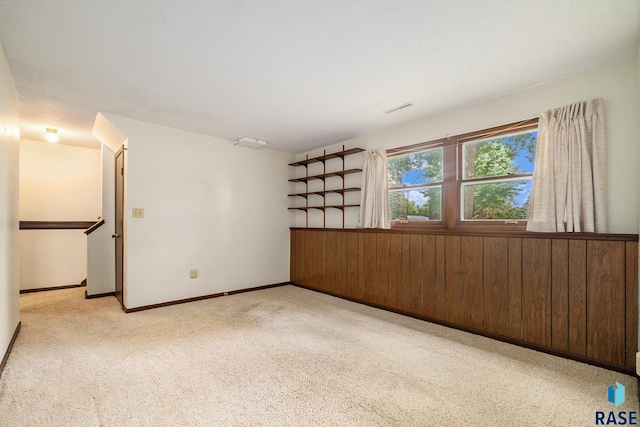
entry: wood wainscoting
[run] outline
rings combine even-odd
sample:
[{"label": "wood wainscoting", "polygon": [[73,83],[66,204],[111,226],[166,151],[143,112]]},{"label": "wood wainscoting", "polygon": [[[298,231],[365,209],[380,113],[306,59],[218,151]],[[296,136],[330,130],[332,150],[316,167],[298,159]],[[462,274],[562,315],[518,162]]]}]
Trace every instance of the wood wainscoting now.
[{"label": "wood wainscoting", "polygon": [[638,323],[638,235],[567,234],[555,235],[519,232],[511,234],[450,232],[411,232],[379,230],[301,229],[291,228],[291,282],[311,289],[548,352],[635,375]]}]

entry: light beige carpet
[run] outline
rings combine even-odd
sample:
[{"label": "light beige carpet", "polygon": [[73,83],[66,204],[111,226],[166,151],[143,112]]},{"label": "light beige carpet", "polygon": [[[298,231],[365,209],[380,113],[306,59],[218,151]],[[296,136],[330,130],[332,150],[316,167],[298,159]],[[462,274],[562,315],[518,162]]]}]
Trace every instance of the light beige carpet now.
[{"label": "light beige carpet", "polygon": [[[21,295],[22,329],[0,382],[0,426],[218,426],[281,425],[302,426],[324,425],[471,426],[586,426],[595,424],[595,411],[639,410],[635,378],[360,305],[299,288],[287,286],[135,313],[124,314],[113,297],[84,301],[82,288]],[[626,386],[627,401],[617,409],[607,401],[607,387],[616,380]]]}]

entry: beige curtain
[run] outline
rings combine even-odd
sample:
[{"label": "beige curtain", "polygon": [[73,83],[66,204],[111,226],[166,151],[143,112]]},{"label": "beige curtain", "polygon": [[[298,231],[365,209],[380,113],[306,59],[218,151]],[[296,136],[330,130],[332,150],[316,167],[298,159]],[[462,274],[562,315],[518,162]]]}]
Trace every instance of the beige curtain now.
[{"label": "beige curtain", "polygon": [[527,231],[544,232],[607,232],[606,157],[603,99],[597,99],[578,103],[541,113],[539,122],[537,143]]},{"label": "beige curtain", "polygon": [[389,214],[388,190],[387,159],[386,151],[383,150],[363,151],[364,162],[362,176],[361,200],[360,209],[360,219],[361,227],[366,228],[377,228],[390,229]]}]

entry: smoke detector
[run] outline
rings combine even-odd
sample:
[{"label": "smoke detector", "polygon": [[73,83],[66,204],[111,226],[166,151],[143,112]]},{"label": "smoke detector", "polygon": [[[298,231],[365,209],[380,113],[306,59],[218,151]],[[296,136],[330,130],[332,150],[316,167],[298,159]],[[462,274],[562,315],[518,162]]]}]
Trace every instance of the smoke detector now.
[{"label": "smoke detector", "polygon": [[267,141],[262,140],[245,136],[233,141],[234,145],[242,147],[251,148],[262,148],[266,146],[267,145]]}]

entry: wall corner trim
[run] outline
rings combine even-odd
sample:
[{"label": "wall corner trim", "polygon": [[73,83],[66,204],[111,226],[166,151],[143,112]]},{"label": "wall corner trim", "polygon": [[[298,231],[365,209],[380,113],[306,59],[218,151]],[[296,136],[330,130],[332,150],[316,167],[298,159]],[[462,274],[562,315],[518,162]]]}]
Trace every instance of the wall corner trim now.
[{"label": "wall corner trim", "polygon": [[0,379],[1,377],[4,369],[7,362],[12,349],[17,338],[19,332],[21,328],[21,322],[19,322],[13,335],[6,352],[0,364]]}]

